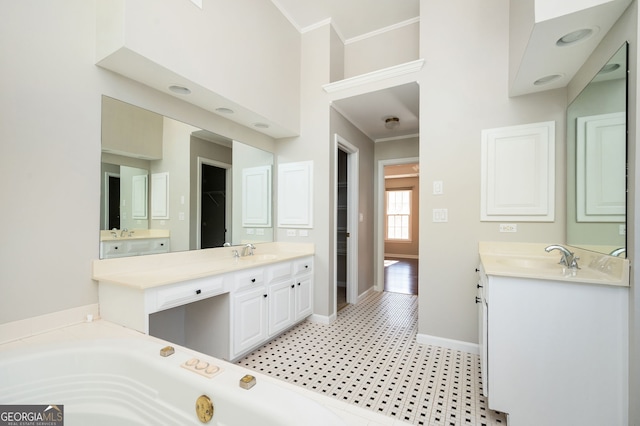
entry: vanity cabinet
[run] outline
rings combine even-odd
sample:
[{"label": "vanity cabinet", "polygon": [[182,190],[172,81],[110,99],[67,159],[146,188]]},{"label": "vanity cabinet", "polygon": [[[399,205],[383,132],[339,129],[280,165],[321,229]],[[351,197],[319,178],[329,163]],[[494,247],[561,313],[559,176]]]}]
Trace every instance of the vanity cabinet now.
[{"label": "vanity cabinet", "polygon": [[166,253],[170,252],[170,238],[156,238],[126,239],[118,240],[102,241],[100,244],[100,259],[107,259],[132,256],[155,254]]},{"label": "vanity cabinet", "polygon": [[492,275],[486,275],[481,267],[479,271],[478,289],[480,345],[483,393],[488,399],[489,408],[508,413],[509,426],[530,425],[562,425],[569,424],[592,425],[627,425],[627,385],[628,287]]},{"label": "vanity cabinet", "polygon": [[236,359],[304,319],[312,313],[312,281],[313,257],[307,257],[301,259],[283,263],[274,264],[266,267],[248,270],[236,276],[236,292],[232,297],[232,350],[231,359]]}]

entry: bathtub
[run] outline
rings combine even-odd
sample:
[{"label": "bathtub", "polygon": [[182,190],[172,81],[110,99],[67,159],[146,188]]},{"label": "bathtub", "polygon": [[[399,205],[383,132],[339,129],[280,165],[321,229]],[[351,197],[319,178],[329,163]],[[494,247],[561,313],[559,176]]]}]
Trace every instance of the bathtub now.
[{"label": "bathtub", "polygon": [[[64,405],[64,426],[83,425],[101,426],[166,425],[203,425],[196,415],[195,407],[197,398],[206,394],[214,403],[214,416],[206,425],[218,426],[251,425],[269,426],[328,425],[345,425],[344,421],[332,411],[315,401],[259,376],[256,385],[249,389],[239,387],[239,381],[248,370],[177,346],[174,354],[167,357],[160,356],[160,351],[167,342],[136,338],[118,338],[59,342],[33,345],[0,351],[0,404],[51,404]],[[181,365],[195,356],[220,367],[219,373],[209,379]]]}]

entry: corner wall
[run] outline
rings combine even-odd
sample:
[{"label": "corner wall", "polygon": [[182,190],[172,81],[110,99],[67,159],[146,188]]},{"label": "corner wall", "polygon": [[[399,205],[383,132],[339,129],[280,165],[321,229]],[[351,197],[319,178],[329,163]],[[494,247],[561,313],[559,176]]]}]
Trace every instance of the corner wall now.
[{"label": "corner wall", "polygon": [[[445,339],[474,344],[478,342],[477,308],[475,303],[479,241],[563,242],[565,238],[565,126],[566,90],[559,90],[514,98],[508,98],[509,38],[509,0],[455,0],[444,2],[421,0],[421,57],[429,58],[420,78],[420,217],[419,334],[435,339]],[[552,223],[519,222],[517,234],[498,233],[498,222],[480,222],[480,146],[482,129],[541,122],[556,121],[556,220]],[[435,223],[431,220],[433,208],[448,208],[448,223]],[[434,180],[443,180],[445,193],[434,197],[429,190]],[[442,34],[447,34],[447,43],[442,43]]]}]

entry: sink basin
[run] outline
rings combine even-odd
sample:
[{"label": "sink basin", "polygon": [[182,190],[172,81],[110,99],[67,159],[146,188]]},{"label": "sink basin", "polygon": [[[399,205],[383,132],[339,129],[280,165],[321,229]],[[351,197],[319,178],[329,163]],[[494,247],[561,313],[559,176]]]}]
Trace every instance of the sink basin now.
[{"label": "sink basin", "polygon": [[274,254],[253,254],[255,255],[244,256],[238,257],[242,261],[251,261],[256,262],[274,260],[278,258],[278,255]]},{"label": "sink basin", "polygon": [[538,257],[520,257],[502,256],[496,260],[497,263],[514,268],[536,269],[540,270],[543,269],[561,269],[564,267],[558,263],[557,259],[553,259]]}]

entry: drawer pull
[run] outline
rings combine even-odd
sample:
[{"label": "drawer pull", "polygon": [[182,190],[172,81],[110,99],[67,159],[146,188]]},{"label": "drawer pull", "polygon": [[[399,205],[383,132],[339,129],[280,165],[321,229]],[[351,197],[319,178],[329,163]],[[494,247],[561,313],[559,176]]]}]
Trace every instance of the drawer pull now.
[{"label": "drawer pull", "polygon": [[479,297],[476,297],[475,299],[475,303],[481,303],[482,301],[483,300]]},{"label": "drawer pull", "polygon": [[263,297],[266,298],[269,296],[266,294],[264,294]]},{"label": "drawer pull", "polygon": [[299,286],[302,284],[299,282],[296,284]]},{"label": "drawer pull", "polygon": [[197,289],[195,293],[199,295],[200,293],[201,295],[201,289]]},{"label": "drawer pull", "polygon": [[251,281],[253,283],[255,283],[256,279],[254,278],[252,278]]},{"label": "drawer pull", "polygon": [[294,286],[292,283],[291,288],[295,288],[295,284]]},{"label": "drawer pull", "polygon": [[483,288],[483,286],[478,283],[477,286],[477,288]]}]

